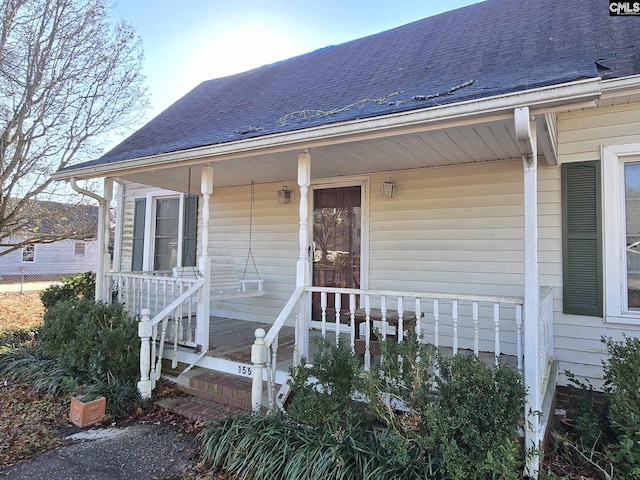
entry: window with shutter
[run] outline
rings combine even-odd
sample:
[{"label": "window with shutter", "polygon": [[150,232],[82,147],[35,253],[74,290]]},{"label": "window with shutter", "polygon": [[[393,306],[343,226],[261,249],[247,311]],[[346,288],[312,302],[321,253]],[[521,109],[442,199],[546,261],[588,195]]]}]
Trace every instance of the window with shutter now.
[{"label": "window with shutter", "polygon": [[596,161],[566,164],[562,166],[563,235],[563,313],[596,316],[603,316],[603,270],[600,163]]},{"label": "window with shutter", "polygon": [[163,192],[163,194],[148,194],[146,198],[134,199],[133,237],[132,242],[132,271],[155,270],[169,270],[174,267],[196,266],[198,197],[194,195],[168,194]]}]

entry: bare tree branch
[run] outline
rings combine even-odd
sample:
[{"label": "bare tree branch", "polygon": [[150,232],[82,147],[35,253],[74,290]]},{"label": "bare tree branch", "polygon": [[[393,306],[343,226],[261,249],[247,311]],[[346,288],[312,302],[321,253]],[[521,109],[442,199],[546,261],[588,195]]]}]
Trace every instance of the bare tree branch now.
[{"label": "bare tree branch", "polygon": [[[60,199],[60,187],[51,183],[50,174],[69,165],[94,158],[98,155],[101,139],[106,133],[119,132],[134,124],[147,109],[147,92],[141,70],[143,56],[140,42],[131,26],[121,22],[112,25],[109,20],[105,0],[0,0],[0,244],[33,223],[34,200]],[[60,221],[60,234],[54,228],[47,233],[30,230],[30,243],[50,242],[60,238],[83,238],[87,232],[66,232]],[[9,252],[0,248],[0,256]]]}]

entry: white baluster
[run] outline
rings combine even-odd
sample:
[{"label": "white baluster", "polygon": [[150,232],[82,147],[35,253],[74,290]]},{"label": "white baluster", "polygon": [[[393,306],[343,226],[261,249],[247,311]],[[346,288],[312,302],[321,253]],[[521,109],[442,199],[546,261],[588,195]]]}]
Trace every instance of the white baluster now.
[{"label": "white baluster", "polygon": [[415,307],[416,323],[415,330],[416,336],[419,342],[422,342],[422,335],[421,328],[422,330],[421,320],[422,314],[421,301],[421,297],[415,297]]},{"label": "white baluster", "polygon": [[493,316],[494,322],[494,328],[495,334],[494,345],[495,363],[497,367],[499,363],[500,353],[501,352],[500,345],[500,303],[494,303],[494,309],[493,307],[494,312]]},{"label": "white baluster", "polygon": [[453,333],[453,355],[456,355],[458,352],[458,300],[452,300],[452,311]]},{"label": "white baluster", "polygon": [[149,309],[143,309],[141,313],[141,320],[138,325],[138,334],[141,341],[140,354],[140,380],[137,385],[139,393],[143,399],[147,399],[151,397],[152,387],[150,377],[151,358],[150,341],[152,334],[152,329]]},{"label": "white baluster", "polygon": [[439,377],[439,301],[437,298],[433,300],[434,331],[434,347],[435,353],[434,370],[434,374]]},{"label": "white baluster", "polygon": [[[296,319],[295,323],[294,338],[293,366],[297,366],[300,365],[300,352],[299,345],[301,337],[300,326],[299,328],[300,322],[300,311],[301,313],[300,305],[300,301],[297,301],[295,309],[295,315]],[[305,298],[304,294],[301,298]]]},{"label": "white baluster", "polygon": [[176,370],[178,363],[178,342],[180,338],[182,327],[182,321],[176,322],[175,319],[173,323],[174,325],[173,351],[172,358],[172,368]]},{"label": "white baluster", "polygon": [[273,341],[271,348],[271,359],[267,363],[267,369],[268,367],[267,375],[269,379],[268,392],[268,400],[270,409],[275,406],[275,390],[275,385],[277,366],[277,356],[279,339],[279,335],[276,335]]},{"label": "white baluster", "polygon": [[321,291],[321,331],[323,340],[326,336],[326,320],[327,298],[327,294],[324,290],[322,293]]},{"label": "white baluster", "polygon": [[479,355],[479,305],[477,301],[473,302],[472,316],[473,320],[474,336],[474,354],[477,358]]},{"label": "white baluster", "polygon": [[517,354],[517,367],[520,372],[524,371],[523,370],[523,356],[522,352],[523,348],[522,337],[522,305],[517,303],[516,308],[516,332]]},{"label": "white baluster", "polygon": [[382,295],[380,300],[381,308],[382,334],[382,339],[386,339],[387,333],[387,324],[388,326],[387,317],[387,307],[386,296]]},{"label": "white baluster", "polygon": [[356,300],[356,296],[352,292],[349,296],[350,323],[350,339],[351,351],[355,353],[355,322]]},{"label": "white baluster", "polygon": [[262,405],[263,381],[263,371],[267,358],[267,347],[264,341],[266,333],[264,329],[259,328],[255,330],[255,341],[252,347],[251,360],[254,368],[252,386],[252,411],[255,413],[259,413]]},{"label": "white baluster", "polygon": [[439,299],[433,299],[433,306],[434,328],[434,346],[437,354],[439,347]]},{"label": "white baluster", "polygon": [[371,334],[370,336],[371,328],[371,321],[370,296],[368,295],[364,295],[365,311],[365,343],[364,364],[364,368],[366,371],[370,370],[371,359],[370,346]]},{"label": "white baluster", "polygon": [[403,297],[398,297],[397,302],[398,323],[396,332],[397,342],[400,343],[403,341],[404,326],[403,324],[404,320],[404,316]]},{"label": "white baluster", "polygon": [[334,296],[335,320],[335,342],[338,346],[340,335],[341,313],[341,294],[336,293]]}]

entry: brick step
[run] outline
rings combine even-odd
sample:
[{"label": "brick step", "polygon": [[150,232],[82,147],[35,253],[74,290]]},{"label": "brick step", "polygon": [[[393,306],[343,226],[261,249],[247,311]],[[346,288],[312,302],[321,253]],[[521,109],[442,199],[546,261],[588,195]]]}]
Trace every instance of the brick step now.
[{"label": "brick step", "polygon": [[206,422],[207,420],[221,419],[231,416],[238,415],[245,412],[244,410],[215,402],[198,397],[182,397],[178,398],[168,398],[155,402],[161,407],[194,421]]},{"label": "brick step", "polygon": [[248,378],[217,372],[201,369],[193,369],[186,375],[179,377],[179,389],[198,398],[213,401],[217,403],[245,410],[251,410],[251,402],[252,380]]}]

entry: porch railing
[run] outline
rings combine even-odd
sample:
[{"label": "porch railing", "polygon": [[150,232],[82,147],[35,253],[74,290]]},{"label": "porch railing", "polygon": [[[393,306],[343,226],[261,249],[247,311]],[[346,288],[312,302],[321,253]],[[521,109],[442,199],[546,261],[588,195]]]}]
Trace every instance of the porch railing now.
[{"label": "porch railing", "polygon": [[[104,274],[107,278],[104,289],[103,300],[108,303],[115,301],[121,302],[129,313],[135,315],[140,314],[139,335],[141,340],[140,361],[141,378],[138,384],[139,391],[144,398],[149,398],[161,373],[165,344],[173,344],[172,364],[174,369],[177,365],[178,345],[196,347],[198,343],[196,336],[198,308],[203,306],[200,300],[203,288],[207,283],[204,278],[173,277],[171,271],[154,271],[150,272],[111,272]],[[208,321],[209,305],[202,309]]]},{"label": "porch railing", "polygon": [[[333,335],[337,342],[342,334],[348,339],[352,349],[363,355],[363,369],[370,369],[372,356],[376,354],[374,330],[384,338],[391,337],[402,343],[405,330],[413,329],[422,340],[432,344],[444,355],[454,355],[463,349],[472,352],[477,356],[488,356],[491,362],[498,363],[503,356],[508,356],[519,370],[524,370],[522,299],[513,297],[424,293],[377,290],[347,289],[324,287],[305,287],[295,291],[268,333],[258,330],[252,352],[252,360],[255,366],[252,403],[255,410],[261,408],[263,391],[263,368],[267,369],[267,403],[270,409],[276,408],[274,385],[277,356],[277,339],[279,331],[288,319],[296,324],[293,365],[298,365],[301,357],[309,355],[309,330],[318,330],[322,336]],[[317,318],[312,320],[308,310],[312,294],[316,295],[314,313]]]},{"label": "porch railing", "polygon": [[[170,305],[189,288],[197,283],[200,279],[176,277],[171,276],[172,271],[129,272],[110,272],[105,274],[108,280],[104,283],[106,291],[103,298],[108,302],[117,301],[125,306],[126,310],[133,314],[139,314],[144,308],[149,309],[151,318]],[[195,306],[192,300],[187,305],[183,305],[183,309],[190,309],[194,311]]]},{"label": "porch railing", "polygon": [[140,361],[140,372],[141,378],[138,384],[138,388],[143,398],[149,398],[161,374],[165,343],[173,342],[172,368],[176,368],[178,357],[178,344],[184,344],[185,340],[193,342],[192,319],[196,312],[192,305],[199,301],[200,294],[205,284],[204,278],[190,282],[190,286],[180,293],[175,299],[151,318],[151,310],[147,307],[142,308],[142,316],[139,325],[138,333],[141,340]]},{"label": "porch railing", "polygon": [[[287,386],[282,386],[280,395],[275,396],[275,374],[277,365],[278,333],[288,320],[296,322],[293,365],[298,365],[302,357],[309,355],[309,330],[316,329],[325,337],[333,332],[336,341],[346,333],[353,350],[360,346],[365,370],[371,368],[372,344],[372,330],[387,339],[390,335],[401,343],[406,327],[413,328],[423,341],[433,344],[437,351],[454,355],[464,349],[478,356],[487,351],[497,364],[504,355],[515,357],[515,364],[523,376],[526,388],[536,391],[536,398],[527,397],[525,408],[528,423],[531,415],[539,415],[550,377],[553,357],[553,288],[544,286],[540,290],[537,319],[523,319],[523,298],[471,295],[461,295],[315,287],[300,288],[295,291],[268,332],[258,328],[251,358],[255,367],[253,380],[252,405],[255,412],[263,406],[263,378],[267,383],[267,405],[270,410],[282,407]],[[527,359],[524,354],[523,321],[536,322],[537,342],[528,342]],[[525,445],[539,445],[545,432],[543,428],[534,429],[525,428]],[[537,471],[539,455],[538,451],[527,451],[527,469]],[[313,293],[316,297],[313,310],[318,319],[311,320],[312,314],[309,310]],[[531,344],[537,344],[538,348],[531,349]]]}]

